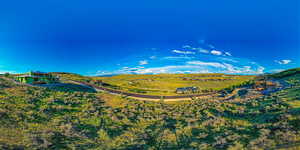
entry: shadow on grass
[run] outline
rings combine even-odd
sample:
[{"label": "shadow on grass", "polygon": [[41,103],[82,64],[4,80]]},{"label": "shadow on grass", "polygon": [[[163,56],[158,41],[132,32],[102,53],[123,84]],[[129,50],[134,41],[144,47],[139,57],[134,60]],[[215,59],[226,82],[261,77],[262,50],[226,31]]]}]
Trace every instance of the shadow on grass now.
[{"label": "shadow on grass", "polygon": [[82,92],[95,93],[97,92],[94,88],[80,85],[76,84],[68,83],[58,83],[56,84],[51,84],[39,85],[39,86],[48,88],[49,89],[57,91],[66,92]]}]

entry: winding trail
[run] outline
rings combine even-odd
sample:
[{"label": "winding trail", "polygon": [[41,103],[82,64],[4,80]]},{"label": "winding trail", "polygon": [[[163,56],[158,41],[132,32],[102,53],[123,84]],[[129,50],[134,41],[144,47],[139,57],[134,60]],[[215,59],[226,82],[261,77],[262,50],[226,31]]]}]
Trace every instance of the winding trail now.
[{"label": "winding trail", "polygon": [[105,91],[110,93],[113,94],[125,96],[133,98],[140,100],[144,100],[157,101],[161,100],[168,101],[175,101],[190,100],[194,98],[203,98],[215,96],[218,93],[216,92],[212,92],[204,94],[195,94],[189,95],[171,96],[166,96],[152,95],[148,95],[132,93],[107,88],[98,86],[88,83],[79,81],[75,81],[71,80],[70,82],[71,82],[82,85],[83,86],[94,88],[97,91]]},{"label": "winding trail", "polygon": [[[183,95],[175,96],[166,96],[152,95],[148,95],[133,93],[126,92],[118,90],[111,89],[94,85],[89,83],[85,82],[70,80],[65,80],[62,82],[67,82],[77,84],[86,87],[91,88],[99,92],[107,92],[111,94],[123,96],[131,98],[138,100],[153,101],[158,101],[162,100],[166,102],[170,102],[183,101],[191,100],[194,98],[212,98],[212,97],[216,98],[217,96],[217,92],[213,92],[202,94]],[[39,86],[28,84],[18,82],[10,78],[0,76],[0,78],[11,81],[12,82],[15,84],[20,85],[24,85],[34,87],[42,87],[40,86]]]},{"label": "winding trail", "polygon": [[[226,96],[221,98],[217,96],[219,92],[213,92],[202,94],[181,95],[173,96],[150,95],[141,94],[125,92],[123,91],[112,89],[100,86],[96,86],[96,85],[85,82],[70,80],[65,80],[66,82],[70,82],[76,84],[93,89],[96,91],[100,92],[107,92],[111,94],[123,96],[128,97],[139,100],[154,101],[160,101],[162,100],[166,102],[171,102],[180,101],[191,100],[194,98],[213,98],[217,100],[226,101],[228,101],[233,100],[238,91],[242,89],[242,88],[235,89],[232,93]],[[21,83],[20,83],[12,79],[6,77],[0,76],[0,78],[11,81],[14,83],[18,85],[25,85],[33,87],[36,87],[33,85]],[[286,85],[281,82],[282,87],[272,91],[265,91],[261,93],[263,94],[269,94],[285,88],[289,86]]]},{"label": "winding trail", "polygon": [[[215,100],[222,101],[230,101],[235,99],[235,95],[237,95],[238,91],[246,88],[238,88],[225,97],[218,97],[218,92],[213,92],[202,94],[183,95],[173,96],[169,96],[151,95],[139,94],[135,93],[131,93],[113,89],[108,88],[99,86],[85,82],[71,80],[67,80],[68,82],[72,82],[72,83],[91,88],[99,92],[102,91],[103,93],[103,91],[107,92],[111,94],[124,96],[139,100],[154,101],[158,101],[162,100],[166,102],[171,102],[180,101],[191,100],[194,98],[214,98]],[[285,85],[283,87],[270,91],[261,93],[262,95],[258,94],[259,95],[253,95],[252,98],[254,97],[258,97],[267,94],[269,94],[283,89],[287,87],[286,84],[281,83],[281,85]]]}]

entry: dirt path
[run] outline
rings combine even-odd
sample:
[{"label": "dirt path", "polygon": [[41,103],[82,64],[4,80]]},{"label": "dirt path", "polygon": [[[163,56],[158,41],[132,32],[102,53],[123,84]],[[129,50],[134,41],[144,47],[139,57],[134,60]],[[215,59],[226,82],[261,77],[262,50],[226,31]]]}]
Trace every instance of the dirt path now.
[{"label": "dirt path", "polygon": [[168,102],[177,101],[190,100],[193,98],[206,98],[214,96],[218,93],[217,92],[213,92],[204,94],[183,95],[175,96],[165,96],[151,95],[147,95],[132,93],[107,88],[98,86],[84,82],[76,81],[68,81],[71,82],[76,83],[81,85],[84,86],[93,88],[97,91],[103,91],[108,92],[112,94],[120,95],[132,98],[139,100],[155,101],[159,101],[162,100]]},{"label": "dirt path", "polygon": [[[111,94],[118,95],[138,100],[153,101],[159,101],[170,102],[183,101],[192,100],[193,98],[197,98],[204,99],[213,98],[220,101],[230,101],[235,99],[235,96],[239,90],[244,89],[242,88],[238,88],[225,97],[217,97],[218,93],[219,92],[214,92],[203,94],[184,95],[172,96],[166,96],[152,95],[148,95],[133,93],[126,92],[118,90],[106,88],[107,87],[102,87],[94,85],[89,83],[77,81],[69,80],[64,81],[67,82],[77,84],[86,87],[90,88],[99,92],[107,92]],[[18,85],[25,85],[35,87],[34,85],[20,83],[10,78],[9,78],[1,76],[0,77],[6,80],[8,80]],[[270,91],[267,93],[272,93],[275,91]],[[282,86],[285,88],[288,86]],[[279,88],[282,89],[282,88],[283,87]]]}]

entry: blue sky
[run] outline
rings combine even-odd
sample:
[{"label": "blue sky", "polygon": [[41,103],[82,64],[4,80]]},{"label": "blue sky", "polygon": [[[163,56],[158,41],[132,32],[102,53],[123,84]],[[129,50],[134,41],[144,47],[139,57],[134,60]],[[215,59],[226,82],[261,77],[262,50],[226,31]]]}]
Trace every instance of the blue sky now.
[{"label": "blue sky", "polygon": [[86,75],[100,75],[126,73],[142,74],[147,73],[199,73],[214,72],[244,74],[257,74],[265,72],[272,72],[288,68],[299,67],[300,61],[300,6],[298,0],[283,1],[279,0],[253,0],[249,1],[231,0],[214,1],[210,0],[191,0],[187,1],[171,0],[160,1],[156,0],[146,1],[139,1],[135,0],[121,1],[112,0],[108,2],[98,1],[64,0],[24,1],[9,0],[1,3],[0,8],[0,73],[7,72],[26,72],[30,70],[75,72]]}]

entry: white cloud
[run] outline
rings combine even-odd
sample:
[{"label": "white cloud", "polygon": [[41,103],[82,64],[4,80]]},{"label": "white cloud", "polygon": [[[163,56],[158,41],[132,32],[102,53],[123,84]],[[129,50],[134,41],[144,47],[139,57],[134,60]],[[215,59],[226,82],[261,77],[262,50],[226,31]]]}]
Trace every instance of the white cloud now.
[{"label": "white cloud", "polygon": [[292,62],[292,60],[285,59],[287,60],[275,60],[275,62],[277,62],[279,64],[284,64],[282,65],[288,64]]},{"label": "white cloud", "polygon": [[252,69],[252,67],[250,66],[244,66],[242,67],[234,66],[231,64],[224,63],[224,66],[225,64],[227,70],[223,72],[225,73],[240,74],[260,74],[264,73],[265,68],[261,66],[258,66],[257,69]]},{"label": "white cloud", "polygon": [[264,72],[265,68],[261,66],[259,66],[256,73],[259,74],[265,73]]},{"label": "white cloud", "polygon": [[163,59],[171,60],[178,59],[192,59],[196,57],[182,56],[165,56],[167,57],[163,57]]},{"label": "white cloud", "polygon": [[[216,50],[214,45],[210,44],[205,44],[205,40],[199,40],[198,43],[203,45],[204,44],[206,45],[204,45],[207,49],[200,47],[196,48],[198,47],[193,47],[190,45],[186,45],[182,46],[183,49],[190,50],[196,50],[200,53],[206,53],[206,54],[210,53],[214,55],[222,55],[227,56],[231,56],[233,55],[229,52],[227,52]],[[187,53],[191,54],[194,52],[189,52],[185,53],[184,51],[178,50],[174,50],[173,52],[181,53],[183,54],[187,54]],[[211,50],[208,50],[209,49]]]},{"label": "white cloud", "polygon": [[110,72],[104,71],[98,70],[100,71],[97,71],[95,75],[97,76],[108,75],[112,73]]},{"label": "white cloud", "polygon": [[203,53],[209,53],[209,50],[207,50],[203,48],[199,48],[201,47],[197,48],[192,48],[192,50],[198,50],[198,52]]},{"label": "white cloud", "polygon": [[170,73],[209,73],[209,71],[208,70],[203,68],[203,67],[191,65],[179,65],[177,66],[168,66],[158,67],[142,69],[136,71],[135,73],[140,74],[153,74]]},{"label": "white cloud", "polygon": [[202,53],[209,53],[209,51],[205,49],[201,48],[199,48],[199,52]]},{"label": "white cloud", "polygon": [[182,48],[186,49],[190,49],[193,48],[189,45],[185,45],[183,46],[182,47]]},{"label": "white cloud", "polygon": [[182,54],[195,54],[195,52],[188,51],[174,50],[171,52]]},{"label": "white cloud", "polygon": [[143,66],[139,66],[137,67],[124,67],[120,70],[123,71],[131,71],[145,68]]},{"label": "white cloud", "polygon": [[148,58],[152,59],[156,59],[158,57],[154,56],[151,56]]},{"label": "white cloud", "polygon": [[212,49],[211,54],[216,55],[222,55],[222,52],[221,51],[213,50]]},{"label": "white cloud", "polygon": [[258,66],[257,69],[254,69],[250,66],[243,66],[241,67],[235,66],[231,64],[226,63],[212,62],[193,61],[192,61],[190,61],[186,63],[192,65],[207,66],[217,68],[218,68],[218,72],[223,73],[243,74],[262,74],[265,68],[261,66]]},{"label": "white cloud", "polygon": [[[189,50],[194,50],[199,52],[200,53],[204,53],[206,54],[211,53],[212,55],[216,55],[221,56],[219,55],[227,56],[231,56],[233,55],[229,52],[224,52],[217,50],[215,50],[215,46],[210,44],[209,44],[205,46],[209,48],[210,49],[214,49],[210,51],[210,50],[200,47],[193,47],[189,45],[185,45],[181,47],[184,49]],[[173,51],[173,52],[183,54],[195,54],[194,52],[190,51],[174,50]],[[205,41],[203,40],[200,42],[204,42],[202,43],[203,45]]]},{"label": "white cloud", "polygon": [[232,56],[230,52],[225,52],[225,55],[228,56]]},{"label": "white cloud", "polygon": [[141,67],[135,67],[131,68],[127,67],[123,67],[123,69],[110,72],[102,71],[103,72],[99,71],[98,70],[97,75],[101,75],[122,74],[151,74],[172,73],[220,73],[241,74],[262,74],[265,68],[261,66],[236,66],[232,64],[215,62],[190,61],[189,61],[185,63],[187,64],[177,65],[173,65],[158,67],[146,68],[139,66]]},{"label": "white cloud", "polygon": [[209,62],[195,61],[190,61],[186,63],[189,64],[196,65],[205,66],[209,66],[219,68],[226,68],[223,64],[216,62]]},{"label": "white cloud", "polygon": [[[241,58],[233,57],[230,52],[216,49],[211,49],[208,47],[215,47],[213,46],[209,46],[206,44],[202,47],[193,47],[189,45],[184,45],[182,48],[184,49],[178,49],[170,50],[174,53],[174,56],[169,56],[156,54],[156,56],[149,56],[145,58],[139,59],[142,61],[138,61],[138,66],[133,66],[137,64],[129,64],[130,67],[125,67],[118,70],[111,71],[111,74],[147,74],[170,73],[220,73],[243,74],[259,74],[263,73],[265,68],[254,62],[250,60]],[[291,60],[281,60],[279,64],[287,64],[291,62]],[[151,59],[151,65],[147,65]],[[201,57],[201,61],[199,61],[198,57]],[[190,55],[192,54],[198,54],[200,55]],[[198,53],[204,53],[203,55]],[[144,67],[140,66],[146,66]]]},{"label": "white cloud", "polygon": [[144,65],[148,64],[148,61],[146,60],[141,60],[140,62],[139,60],[139,65]]},{"label": "white cloud", "polygon": [[[187,65],[166,66],[161,67],[157,67],[141,69],[136,70],[130,73],[141,74],[152,74],[171,73],[222,73],[241,74],[262,74],[264,70],[264,67],[259,66],[258,68],[254,69],[250,66],[245,66],[239,67],[229,64],[211,63],[204,62],[200,63],[191,63]],[[218,68],[220,68],[216,70],[214,69],[207,68],[207,66],[212,66]]]},{"label": "white cloud", "polygon": [[230,62],[236,63],[240,61],[230,58],[226,57],[220,57],[216,59],[219,59],[217,60]]}]

